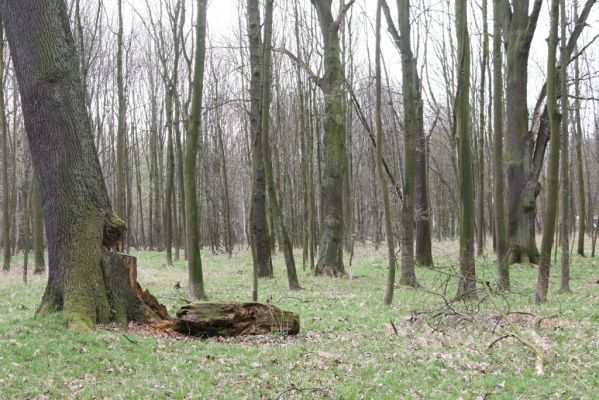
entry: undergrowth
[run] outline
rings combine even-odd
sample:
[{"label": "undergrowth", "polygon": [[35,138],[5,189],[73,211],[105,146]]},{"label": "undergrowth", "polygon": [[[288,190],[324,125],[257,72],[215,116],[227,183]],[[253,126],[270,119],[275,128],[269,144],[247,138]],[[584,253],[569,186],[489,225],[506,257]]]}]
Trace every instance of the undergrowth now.
[{"label": "undergrowth", "polygon": [[[100,327],[94,334],[81,334],[67,329],[60,314],[38,321],[32,318],[45,286],[45,277],[31,277],[28,286],[21,283],[20,257],[14,257],[12,271],[0,277],[0,399],[290,399],[396,399],[400,398],[445,399],[593,399],[599,387],[599,293],[597,259],[572,257],[571,294],[559,294],[559,268],[553,265],[549,303],[535,307],[536,268],[522,264],[511,267],[512,293],[495,294],[481,288],[478,301],[470,303],[453,302],[457,265],[455,244],[436,244],[435,269],[417,268],[420,289],[397,287],[393,307],[382,305],[387,271],[384,249],[358,248],[352,265],[352,279],[316,278],[301,270],[301,256],[297,253],[302,291],[288,292],[282,256],[277,254],[274,261],[276,278],[259,280],[260,299],[300,314],[302,331],[297,337],[273,336],[201,339],[148,335]],[[203,258],[207,295],[214,300],[251,301],[251,255],[242,249],[232,256],[205,254]],[[174,267],[164,266],[164,253],[138,252],[139,282],[175,313],[186,293],[185,261],[176,261]],[[544,351],[544,375],[536,374],[533,351],[509,336],[488,347],[493,341],[510,332],[510,326],[503,321],[494,306],[510,317],[520,334],[533,338]],[[495,266],[492,255],[477,260],[477,274],[493,286]],[[180,280],[183,289],[173,287]]]}]

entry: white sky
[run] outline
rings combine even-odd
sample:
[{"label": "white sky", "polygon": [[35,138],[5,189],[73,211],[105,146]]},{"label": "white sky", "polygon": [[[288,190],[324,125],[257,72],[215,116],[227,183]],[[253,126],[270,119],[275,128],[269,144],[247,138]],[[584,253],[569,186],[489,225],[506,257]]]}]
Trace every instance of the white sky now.
[{"label": "white sky", "polygon": [[[215,46],[237,42],[233,34],[238,32],[239,14],[245,12],[246,0],[208,0],[208,30],[211,42]],[[545,79],[548,27],[548,6],[549,0],[545,0],[533,42],[529,64],[529,107],[533,107],[540,87]],[[357,0],[352,8],[354,33],[358,37],[354,58],[364,63],[374,47],[374,34],[373,30],[377,0]],[[453,26],[453,0],[412,0],[412,18],[419,18],[421,3],[425,3],[431,11],[431,18],[435,20],[432,25],[429,37],[429,54],[427,59],[431,75],[438,74],[439,68],[434,66],[435,62],[431,53],[432,42],[439,40],[443,32],[440,21]],[[275,0],[275,37],[285,34],[293,34],[294,23],[293,10],[294,0]],[[383,16],[383,40],[382,47],[386,65],[392,80],[399,81],[401,70],[399,56],[386,31],[386,23]],[[471,9],[470,27],[473,55],[473,71],[478,71],[479,41],[478,29],[482,29],[480,18],[480,8],[481,0],[472,0],[468,2]],[[139,24],[139,16],[135,16],[134,7],[141,16],[145,14],[146,2],[153,8],[157,8],[162,0],[125,0],[124,10],[126,15],[133,19],[133,25]],[[596,5],[588,20],[588,26],[578,43],[583,45],[599,33],[599,6]],[[186,0],[188,19],[195,15],[195,0]],[[116,0],[104,0],[107,12],[112,13],[116,8]],[[599,42],[589,47],[588,54],[593,62]],[[311,4],[309,0],[299,0],[300,7],[310,11]],[[413,42],[420,40],[423,46],[424,37],[413,30],[412,38]],[[387,0],[393,15],[396,19],[395,0]],[[492,15],[492,0],[488,0],[489,14]],[[573,7],[573,0],[567,0],[567,7]],[[447,12],[447,1],[451,2],[451,11]],[[579,8],[583,7],[585,0],[579,0]],[[288,47],[294,50],[294,42],[290,41]],[[333,6],[336,10],[339,2],[335,0]],[[492,30],[492,20],[489,18],[489,29]],[[473,18],[475,8],[477,19]],[[245,30],[245,18],[242,23]],[[584,107],[591,104],[583,104]]]}]

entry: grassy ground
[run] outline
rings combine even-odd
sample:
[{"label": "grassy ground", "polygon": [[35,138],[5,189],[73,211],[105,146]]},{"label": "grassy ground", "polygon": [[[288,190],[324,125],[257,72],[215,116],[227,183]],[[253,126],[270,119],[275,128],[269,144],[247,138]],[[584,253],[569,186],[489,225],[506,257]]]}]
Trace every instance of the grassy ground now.
[{"label": "grassy ground", "polygon": [[[454,304],[452,311],[444,307],[440,293],[454,294],[455,244],[436,244],[437,271],[417,269],[422,289],[397,288],[393,307],[382,305],[386,272],[384,249],[358,248],[353,264],[353,279],[315,278],[300,272],[303,291],[288,293],[281,255],[275,257],[276,279],[260,281],[260,299],[271,297],[275,304],[300,313],[302,326],[298,337],[266,336],[249,338],[200,340],[196,339],[147,336],[101,328],[95,334],[81,334],[67,330],[60,315],[39,322],[32,318],[44,287],[45,277],[32,277],[28,286],[21,284],[20,259],[15,257],[13,271],[0,277],[0,399],[204,399],[286,399],[290,398],[379,399],[415,398],[430,399],[597,399],[599,386],[599,273],[597,259],[572,258],[572,294],[558,294],[559,270],[553,267],[549,303],[537,308],[532,302],[536,280],[536,268],[521,265],[512,267],[513,293],[470,305]],[[204,255],[204,268],[208,295],[215,300],[250,300],[251,258],[244,250],[232,257]],[[186,274],[184,261],[166,268],[161,252],[137,252],[141,283],[174,312],[185,294],[172,287],[178,279],[185,286]],[[543,350],[545,374],[536,375],[532,351],[511,337],[500,341],[490,351],[486,348],[494,339],[511,332],[511,328],[500,320],[493,305],[521,313],[508,314],[521,334]],[[477,264],[479,276],[493,281],[494,260],[480,257]]]}]

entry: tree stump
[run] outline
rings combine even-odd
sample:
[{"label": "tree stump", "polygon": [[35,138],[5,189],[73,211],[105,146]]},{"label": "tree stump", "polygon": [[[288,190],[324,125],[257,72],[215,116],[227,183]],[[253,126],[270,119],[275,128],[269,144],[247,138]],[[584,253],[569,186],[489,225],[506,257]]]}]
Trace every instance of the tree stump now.
[{"label": "tree stump", "polygon": [[112,314],[110,320],[122,326],[127,326],[128,321],[134,321],[142,323],[148,322],[154,320],[168,320],[172,319],[168,314],[166,307],[158,302],[156,298],[147,291],[143,291],[140,285],[137,281],[137,262],[135,257],[129,255],[110,251],[103,254],[102,261],[102,271],[106,285],[108,301],[110,305]]},{"label": "tree stump", "polygon": [[272,333],[295,335],[299,333],[300,323],[298,314],[280,309],[274,306],[260,303],[222,302],[203,301],[189,304],[182,307],[177,313],[177,319],[173,329],[183,334],[203,337],[218,336],[229,336],[252,335]]}]

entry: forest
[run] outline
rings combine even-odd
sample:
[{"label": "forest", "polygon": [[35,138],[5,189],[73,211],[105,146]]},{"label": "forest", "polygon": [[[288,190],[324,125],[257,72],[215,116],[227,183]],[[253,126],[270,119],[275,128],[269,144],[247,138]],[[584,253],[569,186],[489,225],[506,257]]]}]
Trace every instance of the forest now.
[{"label": "forest", "polygon": [[0,243],[2,262],[0,283],[0,399],[415,399],[593,399],[599,386],[599,277],[597,241],[599,230],[599,13],[594,0],[12,0],[0,0]]}]

